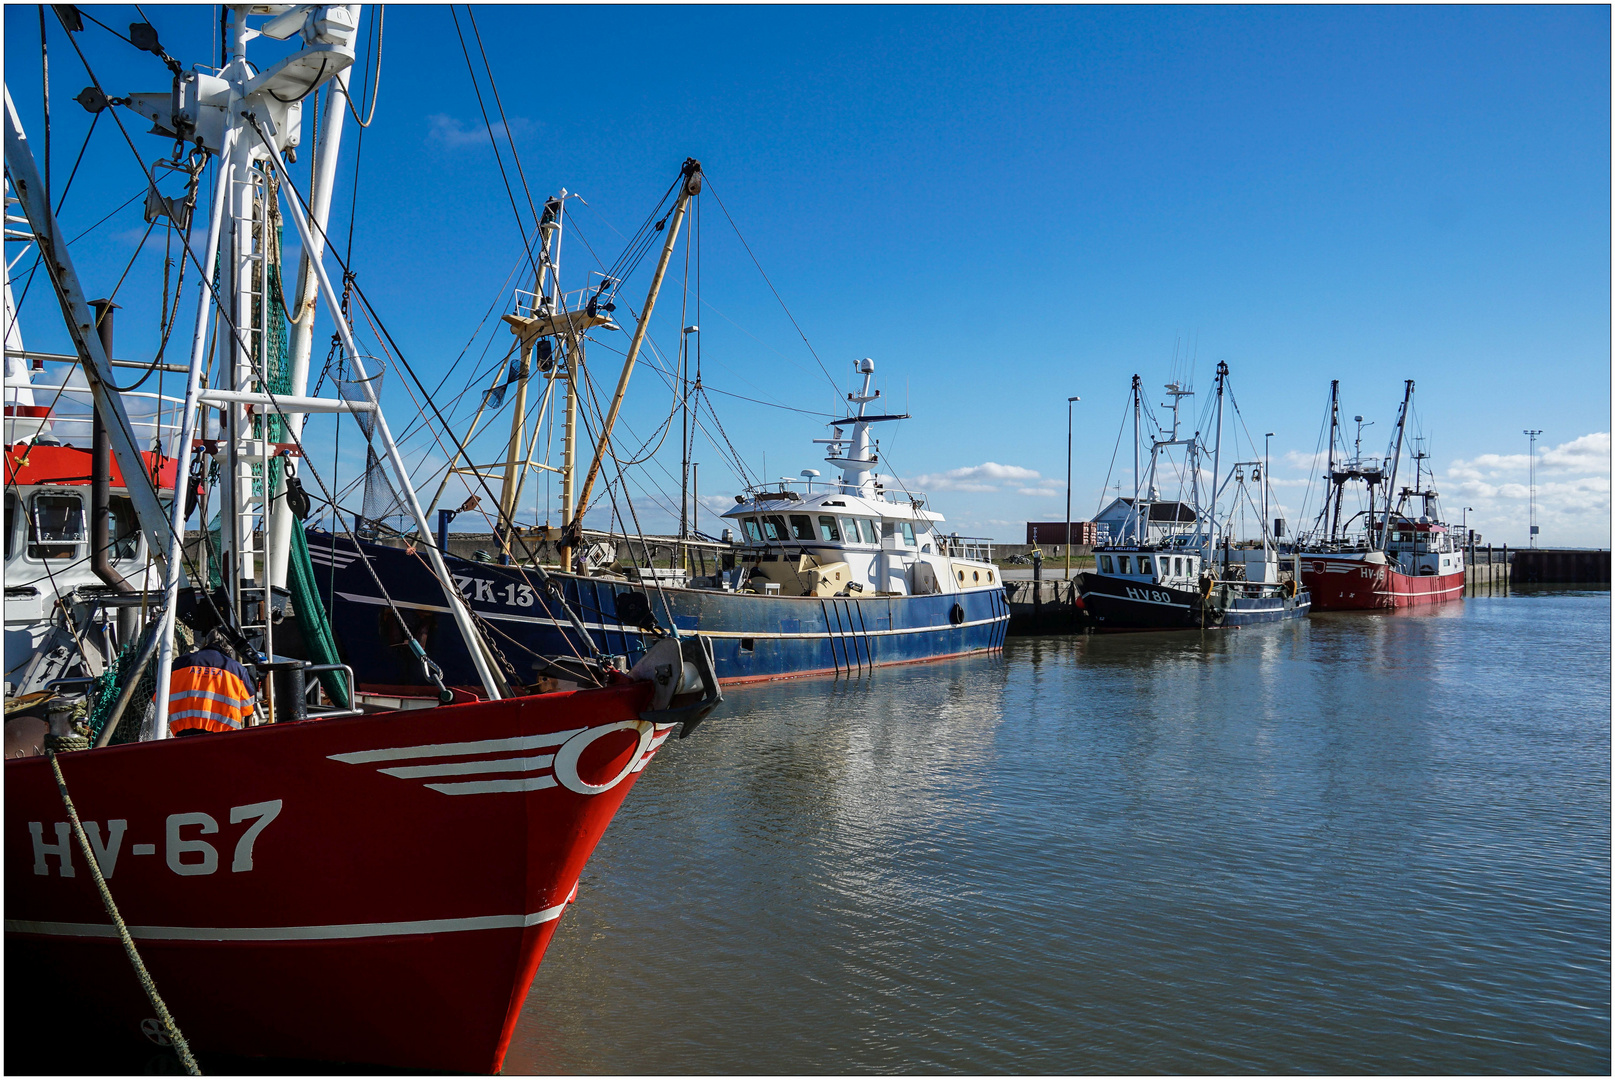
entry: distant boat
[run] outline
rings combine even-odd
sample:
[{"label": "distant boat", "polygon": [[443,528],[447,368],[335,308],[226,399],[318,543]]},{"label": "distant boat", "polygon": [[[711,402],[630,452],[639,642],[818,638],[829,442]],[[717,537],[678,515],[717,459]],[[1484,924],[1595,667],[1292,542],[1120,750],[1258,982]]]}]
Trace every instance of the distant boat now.
[{"label": "distant boat", "polygon": [[[1362,457],[1360,425],[1353,457],[1339,459],[1339,381],[1330,385],[1330,446],[1326,477],[1329,485],[1325,505],[1301,550],[1302,578],[1320,611],[1392,609],[1462,600],[1465,577],[1465,556],[1461,539],[1456,539],[1452,526],[1441,519],[1438,494],[1423,476],[1424,451],[1414,451],[1415,477],[1413,484],[1396,491],[1396,480],[1415,381],[1407,380],[1390,451],[1383,460]],[[1361,482],[1366,494],[1364,509],[1341,521],[1346,488]]]},{"label": "distant boat", "polygon": [[[1277,540],[1268,530],[1265,463],[1254,460],[1234,463],[1222,486],[1235,485],[1235,498],[1249,498],[1245,478],[1262,485],[1260,538],[1236,542],[1218,522],[1215,510],[1223,490],[1217,486],[1221,471],[1222,403],[1229,370],[1224,362],[1217,370],[1216,441],[1210,452],[1214,460],[1210,508],[1203,512],[1200,503],[1201,456],[1207,452],[1199,433],[1181,436],[1180,401],[1194,392],[1177,383],[1166,384],[1173,418],[1170,432],[1151,438],[1147,486],[1139,467],[1142,427],[1141,379],[1133,376],[1135,491],[1120,538],[1095,548],[1095,570],[1081,574],[1078,595],[1093,629],[1104,631],[1228,628],[1304,617],[1310,609],[1310,596],[1299,584],[1294,564],[1284,567]],[[1189,487],[1189,514],[1182,513],[1180,500],[1170,501],[1167,515],[1154,514],[1163,464],[1172,447],[1183,447],[1183,474]]]}]

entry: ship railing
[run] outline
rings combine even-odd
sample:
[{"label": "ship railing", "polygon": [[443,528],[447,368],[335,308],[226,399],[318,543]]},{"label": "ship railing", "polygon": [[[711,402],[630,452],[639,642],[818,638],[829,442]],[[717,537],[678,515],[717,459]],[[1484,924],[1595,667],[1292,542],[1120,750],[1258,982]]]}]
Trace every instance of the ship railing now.
[{"label": "ship railing", "polygon": [[928,505],[929,498],[927,493],[920,491],[883,489],[878,495],[879,500],[895,504],[908,504],[918,509]]},{"label": "ship railing", "polygon": [[[42,434],[61,444],[89,449],[93,438],[93,395],[87,386],[62,383],[49,384],[33,382],[26,388],[32,390],[36,406],[47,406],[51,412],[43,418]],[[137,446],[143,450],[160,450],[164,455],[172,456],[176,453],[185,398],[152,391],[127,391],[120,394]],[[5,438],[7,445],[21,440],[14,437],[14,429],[21,418],[7,414]],[[24,388],[8,387],[8,407],[15,401],[10,392]]]},{"label": "ship railing", "polygon": [[[601,295],[602,302],[609,300],[612,290],[607,288],[602,295],[601,284],[605,276],[597,271],[590,274],[590,286],[561,293],[562,307],[567,312],[583,309],[597,295]],[[545,295],[532,290],[516,289],[514,293],[514,314],[523,318],[531,318],[537,315]]]},{"label": "ship railing", "polygon": [[956,534],[938,536],[940,553],[949,557],[991,563],[993,541],[988,538],[960,536]]}]

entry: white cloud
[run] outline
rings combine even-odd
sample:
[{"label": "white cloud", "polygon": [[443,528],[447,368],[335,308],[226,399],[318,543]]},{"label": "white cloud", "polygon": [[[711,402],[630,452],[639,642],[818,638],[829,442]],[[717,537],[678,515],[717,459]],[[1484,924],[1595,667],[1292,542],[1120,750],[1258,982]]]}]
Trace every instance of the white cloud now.
[{"label": "white cloud", "polygon": [[[469,123],[445,114],[432,114],[427,117],[428,125],[427,141],[452,149],[488,143],[490,128],[481,124]],[[514,117],[509,119],[509,135],[519,140],[534,133],[538,126],[535,122],[524,117]],[[492,124],[491,129],[496,140],[502,140],[506,133],[505,123]]]},{"label": "white cloud", "polygon": [[[1611,434],[1606,432],[1585,435],[1560,445],[1539,450],[1537,460],[1538,473],[1551,472],[1608,472],[1611,452]],[[1459,459],[1454,461],[1448,474],[1476,478],[1525,471],[1529,469],[1529,455],[1525,453],[1512,454],[1483,454],[1469,460]]]},{"label": "white cloud", "polygon": [[1034,470],[989,461],[977,466],[953,469],[941,473],[920,475],[914,478],[914,485],[929,491],[948,491],[982,493],[1004,490],[1009,482],[1028,482],[1051,483]]},{"label": "white cloud", "polygon": [[[1610,541],[1611,482],[1610,477],[1611,435],[1607,432],[1595,432],[1539,450],[1537,460],[1537,521],[1541,528],[1539,543],[1544,546],[1607,546]],[[1448,517],[1460,519],[1464,507],[1471,507],[1468,523],[1495,542],[1522,543],[1527,539],[1530,514],[1529,459],[1528,453],[1488,453],[1465,459],[1456,459],[1438,479]]]}]

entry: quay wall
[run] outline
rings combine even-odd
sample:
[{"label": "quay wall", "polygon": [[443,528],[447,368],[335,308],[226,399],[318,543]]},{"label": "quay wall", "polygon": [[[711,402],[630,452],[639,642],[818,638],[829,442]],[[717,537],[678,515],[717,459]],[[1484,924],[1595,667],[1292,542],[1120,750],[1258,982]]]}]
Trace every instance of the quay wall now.
[{"label": "quay wall", "polygon": [[1609,550],[1559,549],[1539,549],[1520,549],[1514,552],[1509,576],[1513,585],[1562,584],[1610,585],[1611,554]]}]

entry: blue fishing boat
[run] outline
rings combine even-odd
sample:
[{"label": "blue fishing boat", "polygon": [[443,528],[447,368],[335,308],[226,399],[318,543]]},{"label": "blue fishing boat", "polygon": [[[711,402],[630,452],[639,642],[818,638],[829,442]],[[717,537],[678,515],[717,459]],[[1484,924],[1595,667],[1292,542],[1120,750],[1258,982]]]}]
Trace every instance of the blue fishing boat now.
[{"label": "blue fishing boat", "polygon": [[[871,425],[905,417],[872,414],[874,361],[861,360],[862,389],[848,398],[858,411],[833,423],[826,462],[842,470],[839,482],[773,485],[745,490],[725,515],[733,539],[713,575],[693,578],[668,568],[622,567],[582,573],[443,557],[508,677],[521,683],[567,679],[568,659],[595,649],[630,666],[668,631],[697,632],[713,642],[715,671],[723,684],[807,675],[858,675],[879,667],[1001,649],[1010,618],[1005,593],[987,543],[942,533],[943,516],[930,509],[923,494],[886,489],[869,433]],[[476,671],[421,551],[310,529],[306,537],[322,591],[328,591],[338,645],[361,687],[376,693],[421,693],[430,684],[409,645],[412,636],[441,667],[448,685],[474,685]],[[587,644],[559,601],[579,614]]]}]

